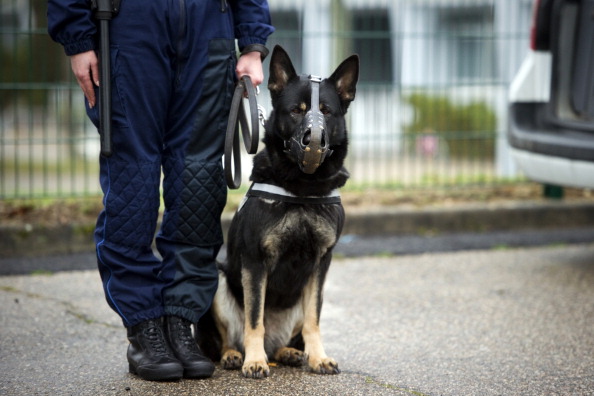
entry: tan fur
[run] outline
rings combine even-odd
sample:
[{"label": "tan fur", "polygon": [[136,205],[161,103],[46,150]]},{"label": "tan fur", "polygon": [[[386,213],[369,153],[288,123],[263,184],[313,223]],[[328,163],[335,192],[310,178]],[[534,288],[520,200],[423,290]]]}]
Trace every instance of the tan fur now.
[{"label": "tan fur", "polygon": [[[264,298],[260,298],[260,306],[251,306],[254,301],[251,288],[252,282],[251,275],[247,270],[242,270],[242,283],[244,298],[244,310],[245,314],[244,335],[245,358],[242,370],[243,374],[247,377],[259,378],[263,376],[268,376],[269,372],[269,367],[267,363],[267,358],[264,347],[264,336],[265,332],[264,323]],[[251,320],[252,313],[256,309],[258,313],[258,318],[255,327],[252,327]],[[266,284],[265,280],[259,285],[261,296],[265,296]]]},{"label": "tan fur", "polygon": [[[335,360],[327,356],[323,347],[317,312],[317,303],[318,299],[316,278],[312,277],[304,290],[301,302],[291,309],[282,311],[263,311],[264,315],[259,319],[256,328],[252,328],[249,319],[238,307],[226,286],[224,275],[222,275],[221,284],[217,292],[213,306],[217,327],[223,340],[221,365],[226,369],[237,369],[241,367],[244,375],[251,378],[261,378],[269,375],[269,368],[265,344],[276,345],[287,345],[292,337],[301,332],[303,336],[305,345],[305,352],[284,346],[267,352],[273,356],[274,360],[284,364],[293,366],[300,365],[306,360],[311,370],[317,373],[323,374],[332,373],[338,366]],[[245,363],[242,354],[232,346],[237,343],[245,345]],[[246,286],[249,282],[249,275],[246,275],[246,282],[244,286],[245,301],[252,301]],[[249,312],[253,307],[245,306],[245,312]],[[274,336],[277,340],[267,340]]]},{"label": "tan fur", "polygon": [[[269,375],[268,355],[276,361],[289,365],[301,365],[306,359],[312,371],[322,374],[337,372],[338,364],[331,358],[327,357],[322,344],[317,305],[319,300],[317,274],[314,274],[303,291],[300,302],[290,309],[279,311],[264,311],[266,284],[266,279],[259,285],[262,298],[258,307],[250,306],[255,300],[251,290],[252,278],[248,271],[242,270],[242,283],[244,295],[244,308],[237,304],[228,288],[224,274],[220,273],[219,288],[215,296],[213,307],[217,327],[222,337],[222,366],[227,369],[236,369],[241,367],[244,375],[251,378],[262,378]],[[275,266],[283,263],[277,263],[283,237],[301,226],[301,222],[308,222],[314,230],[319,248],[316,266],[320,259],[336,241],[336,233],[334,227],[324,219],[314,216],[308,216],[307,211],[288,212],[275,226],[271,227],[265,239],[261,241],[262,248],[266,251],[269,262],[266,263],[269,271],[273,271]],[[291,339],[300,332],[304,338],[305,348],[303,352],[287,346]],[[256,327],[252,329],[250,317],[253,309],[257,309],[259,314]],[[242,345],[245,349],[244,355],[235,348]]]},{"label": "tan fur", "polygon": [[244,313],[242,309],[231,295],[228,289],[226,279],[223,273],[219,272],[219,286],[213,302],[213,310],[215,322],[222,339],[221,356],[222,354],[221,363],[224,369],[239,369],[243,364],[243,356],[240,351],[235,350],[233,346],[239,338],[243,343],[243,329]]},{"label": "tan fur", "polygon": [[[219,272],[219,287],[213,303],[213,311],[217,328],[222,339],[222,345],[221,352],[222,356],[221,363],[224,369],[240,369],[243,364],[243,354],[235,348],[244,345],[245,321],[244,311],[237,303],[228,289],[224,272]],[[280,311],[264,311],[264,325],[265,331],[264,340],[265,350],[268,355],[277,354],[280,350],[293,348],[275,348],[276,345],[287,345],[292,338],[300,332],[303,326],[303,313],[302,304],[300,303],[291,309]],[[278,360],[274,359],[288,365],[284,360]]]},{"label": "tan fur", "polygon": [[294,348],[284,347],[277,350],[274,356],[275,361],[279,362],[286,365],[293,366],[297,366],[302,364],[305,358],[305,354],[301,351]]},{"label": "tan fur", "polygon": [[351,93],[345,89],[343,88],[346,86],[350,86],[352,83],[352,81],[344,79],[340,79],[340,80],[336,82],[336,84],[337,90],[341,99],[346,101],[350,101],[354,100],[354,93]]},{"label": "tan fur", "polygon": [[289,79],[289,76],[286,71],[281,68],[276,67],[276,72],[279,78],[278,79],[278,83],[276,84],[269,83],[267,88],[271,91],[276,92],[281,91],[283,88],[287,83]]},{"label": "tan fur", "polygon": [[304,291],[303,301],[304,309],[304,321],[302,333],[305,345],[305,354],[307,357],[310,368],[317,373],[331,373],[333,369],[338,367],[337,363],[332,358],[328,358],[323,347],[319,324],[318,307],[317,303],[320,297],[317,292],[318,288],[318,283],[316,278],[312,277],[308,283]]}]

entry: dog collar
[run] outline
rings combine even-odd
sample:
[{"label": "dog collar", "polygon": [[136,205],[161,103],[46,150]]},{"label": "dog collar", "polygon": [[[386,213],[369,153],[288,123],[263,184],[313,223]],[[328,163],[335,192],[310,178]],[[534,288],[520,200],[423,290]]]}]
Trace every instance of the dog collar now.
[{"label": "dog collar", "polygon": [[328,194],[324,196],[297,196],[283,188],[275,185],[263,183],[253,183],[238,207],[239,212],[249,197],[258,197],[283,202],[298,204],[341,204],[341,199],[338,189],[333,190]]}]

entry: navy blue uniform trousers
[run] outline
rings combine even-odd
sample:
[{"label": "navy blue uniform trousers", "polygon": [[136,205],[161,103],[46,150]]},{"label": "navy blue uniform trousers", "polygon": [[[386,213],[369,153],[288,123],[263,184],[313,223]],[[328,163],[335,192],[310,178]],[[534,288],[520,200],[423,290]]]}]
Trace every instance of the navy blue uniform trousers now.
[{"label": "navy blue uniform trousers", "polygon": [[[187,0],[167,0],[159,1],[127,0],[122,2],[120,14],[111,22],[111,48],[113,119],[113,155],[100,161],[100,181],[104,194],[104,209],[98,218],[95,236],[99,269],[108,303],[121,317],[125,326],[132,326],[145,320],[168,315],[177,315],[196,322],[209,307],[217,287],[216,256],[222,243],[220,216],[226,200],[226,190],[221,163],[226,122],[235,80],[234,72],[236,61],[232,16],[229,11],[222,13],[219,1]],[[160,188],[162,175],[164,214],[161,228],[156,237],[156,245],[161,257],[153,255],[152,245],[156,230],[161,193]],[[97,108],[86,110],[96,125],[99,117]]]}]

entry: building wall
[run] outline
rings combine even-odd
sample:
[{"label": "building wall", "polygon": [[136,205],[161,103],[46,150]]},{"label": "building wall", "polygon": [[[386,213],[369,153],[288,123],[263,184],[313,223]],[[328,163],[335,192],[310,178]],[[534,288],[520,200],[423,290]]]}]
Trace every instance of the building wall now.
[{"label": "building wall", "polygon": [[[496,168],[499,175],[509,177],[514,176],[516,172],[508,154],[505,136],[507,121],[507,88],[528,47],[532,0],[323,0],[318,2],[294,1],[270,2],[274,17],[275,7],[284,12],[291,8],[299,19],[300,53],[300,70],[315,74],[328,75],[346,54],[344,49],[352,49],[362,56],[362,72],[356,105],[351,110],[351,132],[354,141],[374,141],[372,148],[361,145],[354,149],[372,152],[379,148],[385,150],[388,146],[396,156],[405,151],[403,129],[415,115],[405,101],[406,95],[420,91],[428,95],[445,96],[457,103],[486,102],[497,115],[496,148]],[[280,20],[276,28],[283,32],[283,24]]]},{"label": "building wall", "polygon": [[[349,109],[350,151],[347,165],[354,185],[414,186],[423,185],[435,186],[496,182],[501,177],[515,176],[515,171],[509,160],[505,138],[507,123],[507,88],[528,47],[531,0],[269,0],[276,30],[269,45],[281,44],[290,54],[298,71],[327,76],[349,54],[356,52],[361,55],[361,77],[355,102]],[[98,134],[85,115],[82,94],[75,81],[62,48],[48,37],[45,17],[46,3],[42,0],[2,0],[0,4],[0,54],[3,58],[0,64],[0,199],[47,196],[74,196],[98,194],[97,172]],[[459,131],[440,127],[449,122],[461,123],[475,115],[463,113],[477,113],[487,119],[495,112],[497,123]],[[421,110],[410,104],[410,96],[423,94],[435,108]],[[257,101],[270,111],[267,90],[263,89]],[[251,159],[247,156],[243,159],[245,183],[250,172]],[[445,119],[432,124],[434,115],[443,113],[446,106]]]}]

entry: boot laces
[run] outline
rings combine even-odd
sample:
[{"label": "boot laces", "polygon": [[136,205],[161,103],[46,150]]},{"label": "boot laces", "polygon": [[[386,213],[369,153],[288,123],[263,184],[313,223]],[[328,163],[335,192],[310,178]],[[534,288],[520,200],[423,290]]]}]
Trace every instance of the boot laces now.
[{"label": "boot laces", "polygon": [[190,323],[182,319],[178,320],[175,320],[174,324],[175,326],[178,339],[188,348],[193,351],[197,351],[198,349],[196,342],[193,337]]},{"label": "boot laces", "polygon": [[155,323],[149,322],[148,326],[144,329],[144,333],[150,345],[155,353],[160,354],[167,354],[168,351],[165,339],[162,331],[160,327]]}]

